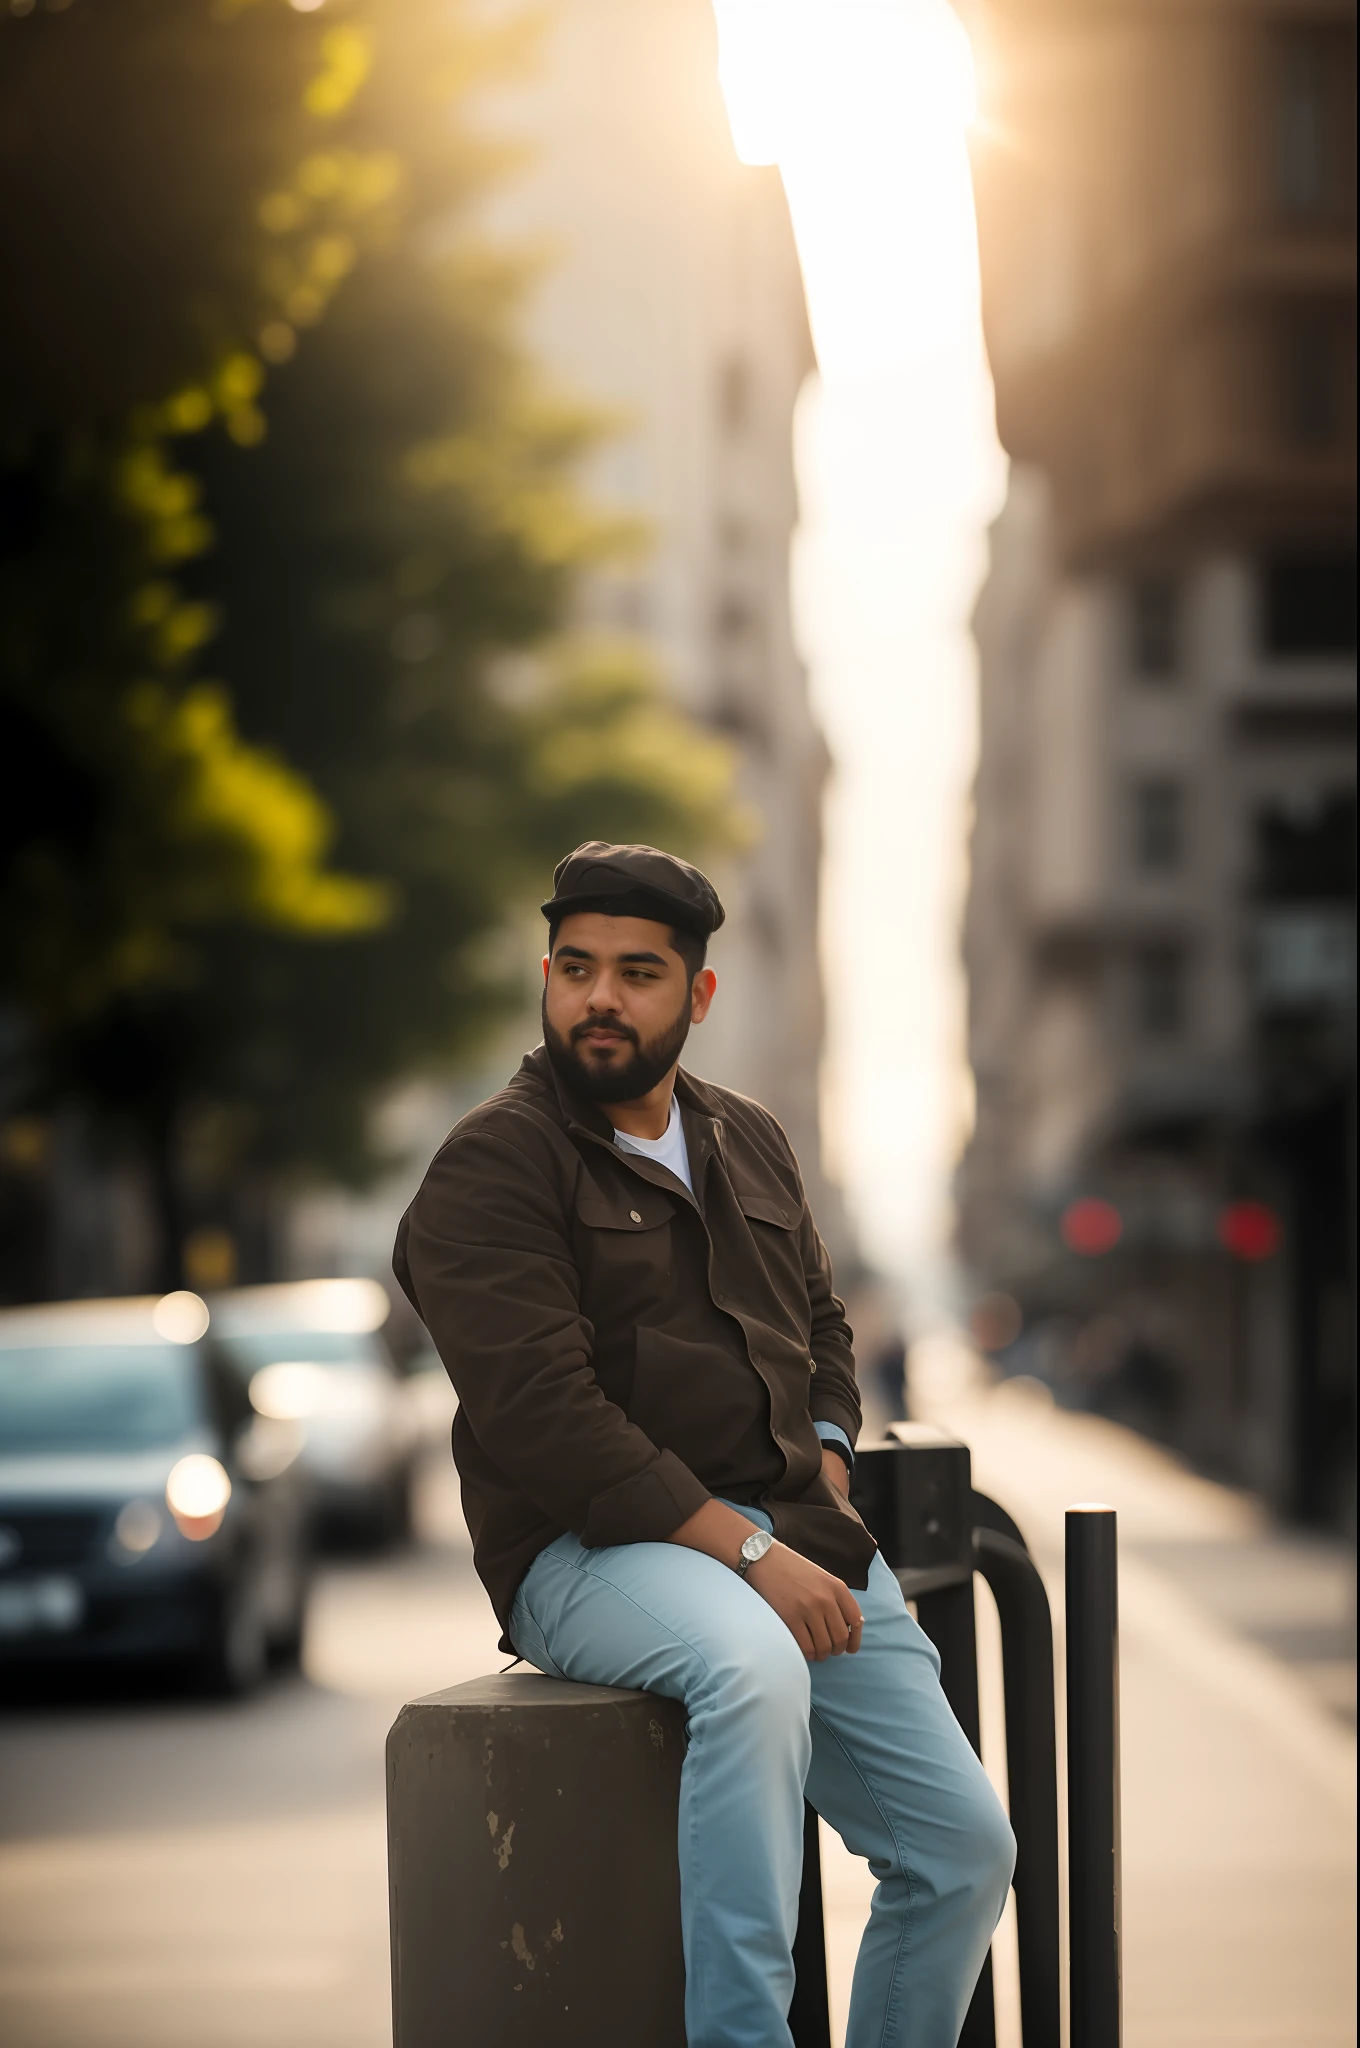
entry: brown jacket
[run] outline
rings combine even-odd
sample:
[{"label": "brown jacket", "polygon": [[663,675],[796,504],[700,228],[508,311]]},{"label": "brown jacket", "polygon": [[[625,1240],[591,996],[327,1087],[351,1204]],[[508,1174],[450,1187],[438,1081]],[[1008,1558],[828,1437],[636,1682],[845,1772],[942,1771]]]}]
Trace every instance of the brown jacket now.
[{"label": "brown jacket", "polygon": [[856,1514],[823,1477],[815,1420],[835,1422],[854,1444],[860,1421],[850,1334],[787,1138],[774,1118],[750,1100],[680,1073],[677,1087],[696,1198],[661,1164],[619,1150],[606,1117],[566,1092],[540,1046],[503,1090],[461,1120],[442,1147],[398,1229],[394,1270],[433,1338],[460,1398],[452,1442],[478,1569],[504,1628],[519,1583],[540,1549],[569,1529],[589,1547],[666,1539],[714,1493],[767,1509],[780,1539],[862,1588],[875,1545]]}]

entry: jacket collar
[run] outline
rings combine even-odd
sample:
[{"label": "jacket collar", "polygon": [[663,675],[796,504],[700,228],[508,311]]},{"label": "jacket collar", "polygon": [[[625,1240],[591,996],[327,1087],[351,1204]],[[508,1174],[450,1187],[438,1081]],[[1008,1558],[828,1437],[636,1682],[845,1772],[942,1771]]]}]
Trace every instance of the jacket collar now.
[{"label": "jacket collar", "polygon": [[521,1066],[512,1083],[536,1081],[556,1104],[565,1126],[583,1129],[592,1135],[613,1143],[613,1127],[597,1106],[582,1099],[563,1081],[548,1055],[545,1045],[541,1043],[523,1057]]},{"label": "jacket collar", "polygon": [[723,1137],[724,1128],[720,1097],[707,1085],[679,1068],[676,1079],[676,1096],[680,1103],[687,1148],[696,1186],[701,1185],[709,1156],[714,1154],[725,1164]]},{"label": "jacket collar", "polygon": [[[620,1151],[614,1144],[614,1126],[597,1105],[585,1101],[562,1079],[541,1043],[525,1056],[512,1084],[535,1082],[553,1097],[567,1130],[576,1130],[610,1146],[629,1166],[651,1179],[653,1163]],[[701,1191],[710,1156],[723,1159],[723,1121],[720,1097],[716,1091],[681,1068],[677,1070],[676,1093],[680,1108],[695,1192]],[[674,1178],[663,1168],[655,1168],[669,1186]]]}]

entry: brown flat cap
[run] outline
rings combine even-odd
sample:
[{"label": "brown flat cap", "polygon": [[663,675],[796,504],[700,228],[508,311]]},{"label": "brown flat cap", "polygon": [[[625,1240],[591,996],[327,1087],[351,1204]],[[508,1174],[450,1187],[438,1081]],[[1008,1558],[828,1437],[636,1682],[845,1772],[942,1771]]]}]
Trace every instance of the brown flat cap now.
[{"label": "brown flat cap", "polygon": [[554,874],[554,895],[540,907],[550,923],[574,912],[597,911],[616,916],[635,916],[675,925],[704,940],[724,922],[725,911],[712,884],[700,870],[677,857],[646,845],[587,842],[558,864]]}]

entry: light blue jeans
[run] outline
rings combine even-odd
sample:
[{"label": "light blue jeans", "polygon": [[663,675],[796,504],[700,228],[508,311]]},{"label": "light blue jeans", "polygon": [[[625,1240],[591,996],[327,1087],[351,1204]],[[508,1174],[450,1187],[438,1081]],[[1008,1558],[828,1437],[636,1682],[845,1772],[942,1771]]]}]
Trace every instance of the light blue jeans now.
[{"label": "light blue jeans", "polygon": [[[679,1853],[689,2048],[790,2048],[791,1946],[798,1916],[804,1795],[878,1878],[854,1979],[846,2048],[953,2048],[1013,1874],[1014,1841],[1006,1815],[940,1690],[938,1653],[906,1609],[896,1578],[877,1555],[859,1602],[865,1623],[860,1651],[809,1665],[776,1613],[728,1567],[682,1546],[649,1543],[590,1549],[565,1534],[539,1554],[516,1596],[509,1633],[524,1659],[550,1676],[650,1690],[684,1702],[690,1738],[680,1786]],[[767,1527],[769,1518],[745,1506],[739,1511]]]}]

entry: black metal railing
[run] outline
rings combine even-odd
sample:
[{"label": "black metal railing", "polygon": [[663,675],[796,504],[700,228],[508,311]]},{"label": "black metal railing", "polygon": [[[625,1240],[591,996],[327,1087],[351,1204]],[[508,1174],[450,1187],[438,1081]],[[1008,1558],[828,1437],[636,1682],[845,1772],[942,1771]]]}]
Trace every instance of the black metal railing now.
[{"label": "black metal railing", "polygon": [[1069,1849],[1070,2022],[1072,2048],[1118,2048],[1121,2031],[1120,1788],[1116,1515],[1103,1504],[1084,1504],[1067,1510],[1065,1566]]},{"label": "black metal railing", "polygon": [[[972,1489],[969,1448],[927,1424],[893,1424],[887,1443],[858,1450],[852,1498],[940,1654],[942,1687],[967,1737],[981,1753],[974,1573],[986,1579],[997,1605],[1001,1634],[1010,1817],[1018,1844],[1015,1878],[1023,2048],[1060,2048],[1059,1874],[1056,1727],[1052,1620],[1045,1588],[1016,1524],[997,1503]],[[1118,1695],[1115,1514],[1106,1507],[1083,1506],[1067,1515],[1067,1698],[1071,2048],[1120,2048]],[[817,1818],[808,1808],[791,2022],[797,2048],[831,2048]],[[970,2005],[959,2048],[996,2048],[990,1956]]]}]

